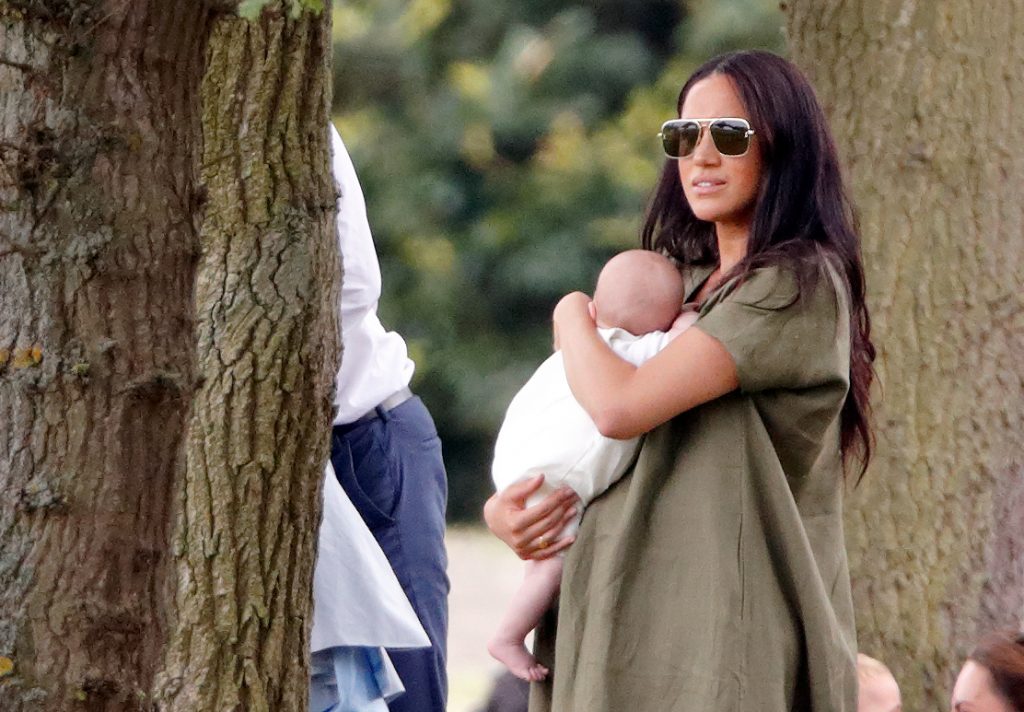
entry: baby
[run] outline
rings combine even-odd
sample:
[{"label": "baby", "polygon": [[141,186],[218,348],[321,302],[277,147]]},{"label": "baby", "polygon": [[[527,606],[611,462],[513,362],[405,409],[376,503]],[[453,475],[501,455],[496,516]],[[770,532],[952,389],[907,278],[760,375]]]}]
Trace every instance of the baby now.
[{"label": "baby", "polygon": [[[531,505],[564,484],[569,486],[580,496],[580,510],[623,475],[635,458],[639,438],[617,440],[602,436],[587,413],[573,397],[566,378],[561,353],[557,351],[545,361],[512,400],[497,438],[492,473],[499,490],[543,472],[545,484],[528,500]],[[649,359],[697,320],[696,310],[683,310],[684,288],[680,273],[669,259],[653,251],[631,250],[616,255],[601,269],[591,309],[600,335],[618,356],[638,366]],[[524,638],[537,624],[558,593],[563,562],[559,556],[527,563],[524,578],[487,649],[516,676],[529,681],[543,680],[548,672],[525,648]],[[577,530],[581,513],[561,532],[564,537]]]},{"label": "baby", "polygon": [[900,692],[897,682],[888,667],[881,662],[864,654],[857,654],[857,664],[859,691],[857,712],[898,712],[902,709]]}]

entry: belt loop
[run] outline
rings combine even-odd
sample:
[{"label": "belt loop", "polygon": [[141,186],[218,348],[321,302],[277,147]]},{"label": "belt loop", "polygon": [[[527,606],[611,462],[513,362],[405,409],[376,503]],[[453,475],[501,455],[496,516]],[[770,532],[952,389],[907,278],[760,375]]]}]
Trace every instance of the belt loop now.
[{"label": "belt loop", "polygon": [[390,412],[381,405],[377,405],[374,410],[376,411],[378,418],[382,421],[386,423],[390,420]]}]

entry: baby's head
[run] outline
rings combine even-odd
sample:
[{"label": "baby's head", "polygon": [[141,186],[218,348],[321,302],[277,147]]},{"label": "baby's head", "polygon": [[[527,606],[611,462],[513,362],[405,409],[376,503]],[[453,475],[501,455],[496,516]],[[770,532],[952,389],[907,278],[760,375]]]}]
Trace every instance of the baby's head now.
[{"label": "baby's head", "polygon": [[859,683],[859,689],[858,712],[898,712],[901,708],[901,696],[897,682],[887,666],[875,659],[863,654],[857,654],[857,667]]},{"label": "baby's head", "polygon": [[684,299],[684,286],[680,272],[667,257],[653,251],[636,249],[619,253],[606,263],[598,278],[593,299],[596,325],[603,328],[618,327],[638,336],[653,331],[667,331],[679,313]]}]

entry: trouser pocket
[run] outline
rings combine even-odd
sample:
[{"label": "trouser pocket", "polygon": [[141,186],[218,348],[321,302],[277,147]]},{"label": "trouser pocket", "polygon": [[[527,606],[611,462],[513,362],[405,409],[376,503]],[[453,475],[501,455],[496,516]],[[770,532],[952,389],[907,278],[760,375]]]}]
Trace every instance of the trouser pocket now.
[{"label": "trouser pocket", "polygon": [[332,440],[331,459],[339,482],[369,528],[375,531],[395,524],[395,512],[400,491],[398,467],[391,460],[375,429],[383,424],[371,423],[365,427],[357,428],[344,434],[335,434]]}]

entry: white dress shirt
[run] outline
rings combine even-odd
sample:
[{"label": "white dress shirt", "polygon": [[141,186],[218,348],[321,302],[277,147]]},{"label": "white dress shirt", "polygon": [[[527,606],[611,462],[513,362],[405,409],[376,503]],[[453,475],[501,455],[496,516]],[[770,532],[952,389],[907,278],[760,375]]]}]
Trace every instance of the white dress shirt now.
[{"label": "white dress shirt", "polygon": [[406,344],[399,334],[385,330],[376,314],[381,291],[381,278],[379,265],[368,222],[364,198],[351,160],[340,136],[332,124],[330,129],[332,148],[332,171],[341,193],[338,205],[337,228],[342,258],[343,274],[340,311],[343,347],[342,363],[338,374],[335,401],[338,410],[334,424],[346,424],[354,421],[409,384],[415,365],[408,357]]},{"label": "white dress shirt", "polygon": [[[314,604],[311,646],[312,652],[336,646],[356,646],[410,648],[431,646],[427,636],[381,548],[340,485],[329,461],[325,469],[323,516],[319,533],[319,550],[314,572]],[[385,332],[374,313],[380,292],[380,276],[365,214],[365,204],[348,155],[337,131],[331,126],[333,162],[332,171],[342,190],[337,224],[345,268],[341,308],[345,349],[339,379],[341,413],[337,423],[354,414],[356,418],[408,383],[413,368],[400,335]]]}]

